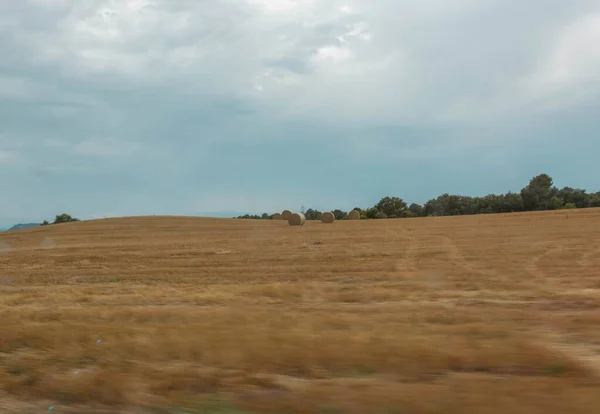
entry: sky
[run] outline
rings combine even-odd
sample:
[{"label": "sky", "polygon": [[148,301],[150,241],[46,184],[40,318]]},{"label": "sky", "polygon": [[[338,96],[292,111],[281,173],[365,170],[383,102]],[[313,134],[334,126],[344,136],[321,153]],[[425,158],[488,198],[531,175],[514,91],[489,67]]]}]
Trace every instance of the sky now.
[{"label": "sky", "polygon": [[348,209],[373,205],[383,196],[396,196],[419,204],[445,192],[474,196],[520,190],[534,174],[549,173],[557,184],[600,191],[596,164],[600,148],[600,0],[418,0],[19,0],[0,2],[0,226],[49,219],[64,211],[82,219],[138,215],[205,215],[273,212],[288,208]]}]

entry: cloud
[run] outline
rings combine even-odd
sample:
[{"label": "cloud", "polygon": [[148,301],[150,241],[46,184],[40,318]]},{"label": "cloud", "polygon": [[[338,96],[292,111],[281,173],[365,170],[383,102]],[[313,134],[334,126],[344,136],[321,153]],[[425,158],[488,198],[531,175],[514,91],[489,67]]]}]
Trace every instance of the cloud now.
[{"label": "cloud", "polygon": [[5,164],[3,163],[8,163],[17,159],[18,155],[15,151],[0,151],[0,163]]},{"label": "cloud", "polygon": [[543,59],[539,69],[531,77],[526,79],[528,86],[527,90],[534,98],[552,98],[560,95],[560,100],[556,99],[551,102],[552,107],[568,106],[578,102],[583,102],[595,96],[599,92],[600,54],[600,48],[597,47],[600,42],[600,12],[581,17],[565,26],[559,33],[550,51]]},{"label": "cloud", "polygon": [[[42,14],[50,14],[55,24],[38,27],[32,34],[15,36],[17,45],[36,57],[36,64],[52,66],[64,76],[119,82],[121,88],[166,87],[177,93],[226,95],[292,117],[326,115],[320,121],[352,116],[387,122],[468,121],[467,111],[478,110],[485,116],[493,116],[536,95],[513,94],[526,82],[557,84],[555,77],[570,70],[559,65],[578,65],[593,74],[593,62],[583,61],[576,56],[590,55],[579,44],[594,45],[594,16],[589,14],[593,2],[577,1],[568,7],[554,0],[555,11],[544,7],[537,1],[521,7],[522,16],[514,16],[511,6],[518,3],[461,1],[451,6],[441,1],[401,4],[388,0],[368,9],[363,3],[312,1],[279,1],[217,2],[113,0],[77,2],[72,1],[52,2],[25,2],[20,13],[36,16],[33,20],[40,23]],[[566,32],[554,48],[550,58],[544,49],[553,49],[552,41],[562,32]],[[544,69],[535,66],[543,59],[549,60]]]},{"label": "cloud", "polygon": [[83,141],[77,144],[74,149],[74,153],[78,155],[106,157],[125,156],[134,154],[143,148],[142,144],[134,142],[125,142],[112,139],[104,140],[98,140],[90,139],[92,140]]},{"label": "cloud", "polygon": [[587,15],[566,26],[560,33],[550,56],[544,67],[541,77],[547,83],[558,83],[569,84],[597,79],[600,62],[600,48],[597,47],[600,41],[600,11],[599,13]]}]

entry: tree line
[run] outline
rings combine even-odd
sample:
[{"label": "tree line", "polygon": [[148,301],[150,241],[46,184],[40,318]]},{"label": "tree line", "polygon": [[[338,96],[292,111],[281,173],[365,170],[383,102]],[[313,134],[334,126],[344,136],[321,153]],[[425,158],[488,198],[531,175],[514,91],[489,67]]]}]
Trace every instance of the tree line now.
[{"label": "tree line", "polygon": [[[428,201],[422,205],[415,203],[408,205],[402,198],[386,196],[373,206],[366,208],[355,207],[363,219],[407,218],[414,217],[449,216],[537,211],[584,208],[600,207],[600,192],[589,193],[585,190],[569,187],[558,188],[554,186],[553,180],[548,174],[541,174],[532,178],[527,185],[518,192],[509,192],[505,194],[491,194],[481,197],[474,197],[458,195],[453,195],[446,193]],[[303,212],[308,220],[321,220],[322,211],[310,208]],[[236,218],[240,219],[273,219],[271,214],[265,213],[261,215],[244,215]],[[337,220],[343,220],[348,218],[348,212],[337,209],[332,211]]]},{"label": "tree line", "polygon": [[66,213],[65,213],[60,214],[55,216],[55,220],[51,223],[49,221],[45,220],[41,223],[41,226],[44,226],[52,224],[57,224],[71,222],[75,222],[80,221],[79,219],[75,218],[70,215]]}]

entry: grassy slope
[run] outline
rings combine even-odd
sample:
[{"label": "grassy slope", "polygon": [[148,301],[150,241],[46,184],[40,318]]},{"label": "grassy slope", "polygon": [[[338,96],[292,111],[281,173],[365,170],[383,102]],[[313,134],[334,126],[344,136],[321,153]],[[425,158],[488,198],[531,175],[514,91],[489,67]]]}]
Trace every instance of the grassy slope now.
[{"label": "grassy slope", "polygon": [[[162,217],[101,220],[30,229],[0,235],[0,242],[12,247],[0,255],[0,388],[5,394],[4,411],[27,412],[21,404],[54,404],[66,413],[71,405],[112,404],[127,412],[136,406],[184,407],[204,397],[222,396],[241,409],[285,413],[508,413],[596,413],[600,404],[598,349],[600,342],[600,209],[565,212],[357,222],[311,223],[297,229],[278,222]],[[201,412],[238,412],[221,406]]]}]

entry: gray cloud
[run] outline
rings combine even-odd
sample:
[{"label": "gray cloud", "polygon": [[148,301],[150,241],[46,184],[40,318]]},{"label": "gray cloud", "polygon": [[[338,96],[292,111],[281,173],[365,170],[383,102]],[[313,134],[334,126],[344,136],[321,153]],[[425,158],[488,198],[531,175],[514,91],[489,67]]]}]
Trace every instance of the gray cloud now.
[{"label": "gray cloud", "polygon": [[[316,116],[326,110],[328,119],[352,114],[354,118],[404,123],[435,120],[468,122],[471,110],[486,118],[500,116],[509,108],[523,106],[549,92],[543,76],[552,71],[553,57],[568,40],[569,27],[582,25],[600,11],[596,1],[582,0],[566,3],[558,0],[529,2],[505,1],[478,2],[465,0],[448,6],[448,2],[401,3],[389,0],[377,4],[313,1],[287,1],[275,3],[267,1],[234,2],[186,1],[65,1],[60,2],[26,1],[3,6],[3,37],[12,40],[2,46],[5,55],[14,57],[3,66],[21,67],[53,73],[57,84],[82,80],[93,89],[109,87],[124,90],[140,87],[162,87],[176,93],[184,91],[195,97],[219,93],[292,116]],[[1,88],[12,96],[59,95],[53,86],[36,84],[32,79],[5,79],[14,86]],[[563,70],[596,72],[598,62],[581,58],[574,49],[573,64],[592,65],[586,69],[575,67]],[[596,33],[583,34],[572,42],[594,44]],[[77,102],[77,91],[62,98],[68,102]],[[580,54],[590,54],[580,46]]]}]

